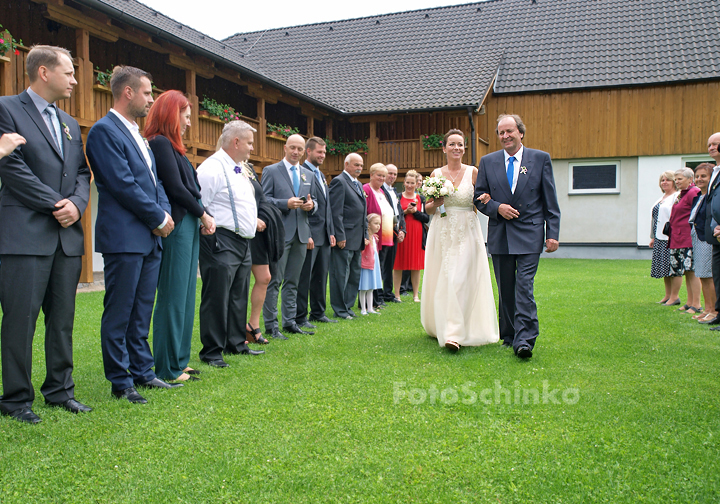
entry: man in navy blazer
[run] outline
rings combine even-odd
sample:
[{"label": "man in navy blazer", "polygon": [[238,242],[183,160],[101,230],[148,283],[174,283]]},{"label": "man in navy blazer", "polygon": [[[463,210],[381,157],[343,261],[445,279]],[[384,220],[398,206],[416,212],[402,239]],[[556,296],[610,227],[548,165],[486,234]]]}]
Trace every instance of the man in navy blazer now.
[{"label": "man in navy blazer", "polygon": [[338,322],[325,316],[326,307],[327,287],[331,250],[336,244],[329,197],[329,188],[320,167],[323,163],[326,156],[326,144],[320,137],[310,137],[305,146],[306,160],[302,165],[313,173],[317,188],[315,202],[317,206],[317,211],[309,215],[309,222],[313,243],[313,250],[308,250],[302,270],[298,287],[298,298],[297,311],[295,320],[299,327],[312,329],[316,327],[308,321],[308,299],[310,306],[310,321],[329,323]]},{"label": "man in navy blazer", "polygon": [[317,209],[315,205],[315,177],[312,171],[299,165],[305,148],[305,139],[299,135],[290,135],[284,147],[285,157],[278,163],[265,167],[262,172],[261,182],[266,198],[282,212],[285,231],[285,249],[282,258],[271,269],[272,278],[268,286],[266,297],[263,307],[263,316],[266,334],[278,339],[287,339],[278,329],[277,304],[278,294],[282,286],[282,325],[285,332],[297,334],[315,334],[298,326],[295,321],[297,305],[297,290],[302,268],[308,248],[312,248],[313,243],[308,218],[308,213],[314,213]]},{"label": "man in navy blazer", "polygon": [[0,161],[1,188],[0,193],[0,255],[2,262],[0,273],[0,290],[3,310],[1,340],[3,396],[0,400],[0,412],[22,422],[35,424],[42,420],[30,409],[35,398],[31,380],[32,342],[40,307],[44,311],[46,377],[41,389],[47,403],[75,413],[91,410],[74,399],[72,340],[76,291],[82,267],[81,258],[84,252],[83,228],[79,220],[89,201],[90,172],[85,159],[80,128],[75,120],[55,105],[55,101],[69,98],[76,83],[71,54],[64,47],[36,46],[28,54],[26,66],[31,86],[17,96],[0,97],[0,133],[17,132],[28,141]]},{"label": "man in navy blazer", "polygon": [[513,347],[515,354],[521,358],[530,358],[539,330],[536,305],[533,294],[533,283],[544,243],[547,252],[554,252],[558,247],[560,216],[550,156],[544,152],[523,147],[522,140],[526,130],[520,116],[503,114],[499,117],[496,132],[504,149],[482,157],[476,182],[475,195],[477,208],[489,217],[487,242],[488,250],[492,257],[499,297],[499,323],[500,335],[504,345]]},{"label": "man in navy blazer", "polygon": [[136,403],[147,402],[134,387],[157,388],[171,388],[182,384],[170,385],[157,378],[153,370],[154,362],[148,342],[148,334],[160,266],[162,245],[160,237],[167,237],[174,227],[169,203],[156,171],[154,157],[145,139],[140,136],[136,120],[146,116],[153,101],[150,74],[137,68],[125,66],[114,68],[110,83],[114,100],[113,109],[93,126],[88,135],[87,155],[94,173],[98,192],[98,206],[95,232],[96,250],[103,254],[106,290],[101,325],[101,343],[106,378],[112,383],[112,395]]},{"label": "man in navy blazer", "polygon": [[367,206],[366,197],[358,180],[363,168],[363,159],[358,153],[352,153],[345,156],[344,171],[332,180],[329,187],[330,199],[336,243],[331,252],[330,275],[330,293],[331,305],[336,317],[347,320],[353,319],[356,315],[351,309],[358,294],[361,271],[361,252],[368,243],[367,220]]}]

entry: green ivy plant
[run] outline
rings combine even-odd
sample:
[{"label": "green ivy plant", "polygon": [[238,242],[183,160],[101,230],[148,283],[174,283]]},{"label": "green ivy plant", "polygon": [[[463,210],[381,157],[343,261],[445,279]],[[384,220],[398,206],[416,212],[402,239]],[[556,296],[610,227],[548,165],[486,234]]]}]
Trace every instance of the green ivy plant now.
[{"label": "green ivy plant", "polygon": [[227,122],[235,120],[239,120],[242,113],[237,111],[232,107],[226,104],[219,103],[212,99],[204,95],[203,100],[199,103],[201,111],[207,111],[210,115],[219,117],[223,121]]},{"label": "green ivy plant", "polygon": [[276,133],[286,138],[294,134],[299,134],[299,128],[288,126],[290,125],[277,124],[267,123],[267,133]]},{"label": "green ivy plant", "polygon": [[98,66],[96,67],[97,73],[96,80],[100,85],[108,87],[111,79],[113,68],[112,66],[108,69],[102,72]]},{"label": "green ivy plant", "polygon": [[438,149],[443,147],[443,142],[444,136],[437,134],[433,134],[427,135],[427,134],[422,136],[423,149],[427,150],[432,149]]},{"label": "green ivy plant", "polygon": [[[7,29],[0,32],[0,56],[4,56],[8,51],[13,51],[15,55],[19,55],[18,45],[23,45],[22,40],[17,40],[13,38],[10,32]],[[0,29],[2,26],[0,23]]]},{"label": "green ivy plant", "polygon": [[367,141],[357,140],[348,141],[341,138],[337,141],[332,140],[325,138],[326,146],[326,151],[328,155],[345,155],[356,152],[366,152],[368,149]]}]

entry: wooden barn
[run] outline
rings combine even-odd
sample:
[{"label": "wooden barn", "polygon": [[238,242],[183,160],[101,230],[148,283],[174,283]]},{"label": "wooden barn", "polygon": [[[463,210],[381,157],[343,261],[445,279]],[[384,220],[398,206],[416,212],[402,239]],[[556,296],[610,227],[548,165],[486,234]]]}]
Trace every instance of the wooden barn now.
[{"label": "wooden barn", "polygon": [[[560,238],[564,254],[594,257],[646,257],[652,203],[660,193],[656,182],[661,172],[707,160],[706,138],[720,128],[717,94],[720,88],[717,0],[590,0],[498,0],[240,34],[218,41],[134,0],[7,0],[0,5],[0,23],[20,44],[0,58],[0,93],[14,95],[28,86],[23,63],[32,44],[61,45],[73,52],[78,84],[72,97],[59,105],[77,119],[85,132],[112,107],[112,97],[105,83],[106,72],[118,63],[136,66],[151,72],[157,93],[174,88],[187,93],[193,104],[192,126],[186,137],[189,158],[196,166],[212,153],[224,121],[205,112],[210,101],[243,114],[241,118],[259,129],[252,161],[260,168],[281,159],[284,138],[274,131],[286,125],[305,135],[327,138],[338,154],[328,156],[323,169],[330,178],[342,170],[343,151],[362,149],[367,165],[375,162],[396,163],[401,173],[413,168],[426,174],[443,163],[442,150],[427,144],[453,126],[465,131],[469,141],[466,163],[477,163],[483,154],[499,149],[493,130],[499,113],[520,113],[528,127],[525,144],[551,153],[563,218]],[[102,257],[93,253],[93,209],[84,216],[87,246],[82,281],[91,281],[93,270],[102,270]]]}]

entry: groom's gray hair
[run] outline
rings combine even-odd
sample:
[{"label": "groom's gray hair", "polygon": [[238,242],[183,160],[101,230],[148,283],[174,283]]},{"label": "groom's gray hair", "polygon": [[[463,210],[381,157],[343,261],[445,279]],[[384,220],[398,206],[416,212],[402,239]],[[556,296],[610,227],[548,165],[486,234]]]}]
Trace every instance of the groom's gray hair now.
[{"label": "groom's gray hair", "polygon": [[526,128],[520,116],[516,114],[502,114],[497,118],[496,129],[496,136],[498,133],[498,129],[497,125],[503,120],[507,118],[512,118],[515,122],[517,126],[519,132],[525,135],[526,131]]}]

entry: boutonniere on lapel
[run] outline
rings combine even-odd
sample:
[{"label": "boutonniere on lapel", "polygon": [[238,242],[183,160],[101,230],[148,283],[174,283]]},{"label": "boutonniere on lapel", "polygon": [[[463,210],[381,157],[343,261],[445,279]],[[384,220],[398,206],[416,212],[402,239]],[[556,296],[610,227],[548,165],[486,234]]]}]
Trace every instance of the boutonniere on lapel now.
[{"label": "boutonniere on lapel", "polygon": [[148,150],[150,150],[150,146],[148,141],[144,136],[143,139],[144,143]]},{"label": "boutonniere on lapel", "polygon": [[72,140],[72,136],[71,136],[69,128],[65,122],[61,123],[61,124],[63,128],[63,131],[66,136],[67,140],[70,141]]},{"label": "boutonniere on lapel", "polygon": [[305,174],[301,174],[301,178],[303,182],[306,182],[307,180],[307,178]]},{"label": "boutonniere on lapel", "polygon": [[520,173],[524,175],[527,174],[527,168],[525,166],[521,166],[520,169]]}]

